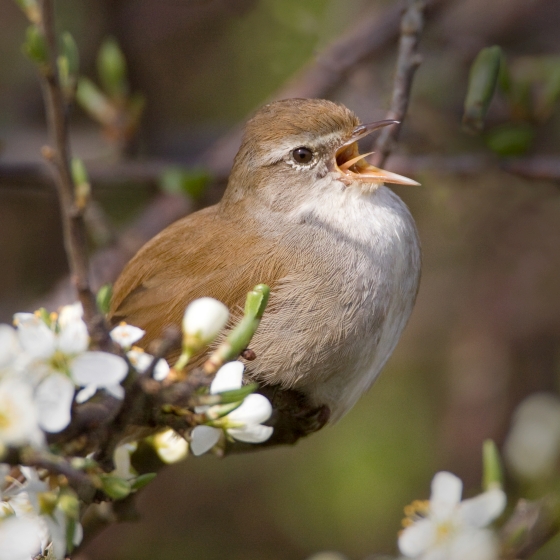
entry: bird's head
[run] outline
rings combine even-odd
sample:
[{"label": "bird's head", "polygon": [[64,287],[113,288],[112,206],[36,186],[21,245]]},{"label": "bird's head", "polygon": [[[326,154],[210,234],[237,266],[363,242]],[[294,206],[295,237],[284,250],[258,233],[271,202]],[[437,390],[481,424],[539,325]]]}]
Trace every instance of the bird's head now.
[{"label": "bird's head", "polygon": [[336,182],[343,189],[358,186],[363,192],[371,192],[384,183],[418,185],[417,181],[374,167],[365,160],[366,154],[359,154],[358,141],[374,131],[385,126],[398,124],[397,121],[380,121],[368,124],[361,124],[357,116],[344,106],[330,101],[318,99],[288,99],[271,103],[261,108],[247,123],[241,146],[235,160],[225,200],[235,202],[247,196],[262,196],[270,200],[298,199],[310,190],[319,189],[326,183]]}]

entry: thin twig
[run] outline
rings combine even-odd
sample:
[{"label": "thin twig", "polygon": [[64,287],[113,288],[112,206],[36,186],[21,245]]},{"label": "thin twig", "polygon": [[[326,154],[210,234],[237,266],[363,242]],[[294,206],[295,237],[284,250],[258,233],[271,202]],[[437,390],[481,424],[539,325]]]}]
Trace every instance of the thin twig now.
[{"label": "thin twig", "polygon": [[424,22],[423,12],[426,3],[422,0],[408,0],[408,6],[401,20],[401,31],[391,104],[385,119],[400,121],[401,125],[386,127],[379,135],[374,148],[376,154],[375,165],[382,166],[392,150],[397,138],[407,111],[413,79],[416,70],[421,62],[421,58],[418,52],[418,45]]},{"label": "thin twig", "polygon": [[45,38],[48,60],[44,70],[41,74],[41,79],[44,95],[48,129],[52,146],[43,148],[43,155],[52,165],[54,178],[57,188],[61,210],[63,226],[64,242],[72,277],[72,281],[77,291],[78,299],[83,304],[85,318],[93,338],[101,338],[104,334],[101,320],[96,307],[95,298],[90,287],[88,275],[88,262],[86,232],[82,211],[76,206],[74,197],[75,189],[70,166],[70,154],[68,128],[68,106],[61,88],[57,62],[58,56],[54,19],[54,11],[53,0],[40,0],[41,16],[41,28]]},{"label": "thin twig", "polygon": [[514,158],[505,160],[501,165],[502,169],[511,173],[516,174],[529,179],[560,181],[560,156],[532,156],[534,157]]},{"label": "thin twig", "polygon": [[510,518],[502,528],[500,532],[500,539],[502,543],[502,549],[501,560],[520,560],[529,558],[555,535],[560,529],[559,505],[557,497],[551,495],[534,502],[523,500],[519,500]]}]

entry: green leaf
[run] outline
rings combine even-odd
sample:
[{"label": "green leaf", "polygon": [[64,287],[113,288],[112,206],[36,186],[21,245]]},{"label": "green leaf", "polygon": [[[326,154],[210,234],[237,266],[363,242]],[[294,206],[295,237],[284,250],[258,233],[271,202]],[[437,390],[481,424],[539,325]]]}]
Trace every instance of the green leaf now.
[{"label": "green leaf", "polygon": [[65,493],[60,496],[58,503],[58,506],[65,514],[68,518],[75,519],[79,519],[80,510],[80,506],[79,501],[75,495],[67,493]]},{"label": "green leaf", "polygon": [[82,108],[90,114],[90,116],[104,125],[108,125],[112,124],[116,117],[116,110],[109,99],[92,81],[83,77],[79,79],[76,95],[76,100]]},{"label": "green leaf", "polygon": [[111,499],[118,500],[126,498],[131,493],[131,487],[130,482],[122,478],[111,475],[100,475],[103,490]]},{"label": "green leaf", "polygon": [[514,156],[524,154],[531,146],[535,136],[535,132],[532,126],[527,123],[505,123],[505,124],[497,126],[488,131],[485,136],[486,145],[493,151],[501,156]]},{"label": "green leaf", "polygon": [[245,307],[245,315],[261,319],[267,304],[270,292],[270,290],[268,286],[264,284],[259,284],[247,295]]},{"label": "green leaf", "polygon": [[71,161],[71,167],[72,177],[75,185],[77,185],[85,183],[89,183],[87,171],[81,159],[74,156]]},{"label": "green leaf", "polygon": [[253,383],[242,386],[241,388],[222,392],[214,395],[202,395],[197,400],[197,405],[210,405],[236,403],[243,400],[250,394],[254,393],[258,387],[258,383]]},{"label": "green leaf", "polygon": [[207,170],[200,168],[188,168],[177,166],[171,166],[162,173],[159,181],[159,185],[162,190],[174,194],[186,194],[195,199],[199,198],[204,192],[212,177]]},{"label": "green leaf", "polygon": [[128,93],[127,72],[126,60],[117,42],[114,38],[107,38],[102,44],[98,53],[97,62],[98,74],[103,87],[110,97],[117,98],[121,98],[126,97]]},{"label": "green leaf", "polygon": [[492,46],[481,50],[474,61],[470,70],[468,87],[464,105],[463,124],[466,130],[470,132],[477,133],[483,129],[484,121],[487,111],[495,91],[499,73],[502,54],[500,47]]},{"label": "green leaf", "polygon": [[77,46],[71,34],[65,31],[61,36],[60,45],[60,54],[57,60],[60,82],[62,87],[68,96],[73,95],[77,80],[79,69],[79,54]]},{"label": "green leaf", "polygon": [[109,313],[112,296],[113,289],[112,288],[112,284],[106,284],[101,287],[97,293],[96,298],[97,306],[100,312],[105,315]]},{"label": "green leaf", "polygon": [[157,473],[146,473],[139,476],[133,481],[131,485],[131,489],[136,491],[142,488],[157,477]]},{"label": "green leaf", "polygon": [[489,439],[483,442],[483,487],[485,491],[494,488],[502,488],[503,484],[503,474],[500,456],[496,444],[491,440]]},{"label": "green leaf", "polygon": [[77,45],[71,34],[68,32],[63,32],[60,39],[60,52],[68,60],[68,68],[70,75],[77,76],[79,69],[79,53]]},{"label": "green leaf", "polygon": [[25,41],[23,45],[23,51],[31,61],[40,65],[46,65],[48,62],[48,52],[45,37],[36,25],[32,25],[27,28]]}]

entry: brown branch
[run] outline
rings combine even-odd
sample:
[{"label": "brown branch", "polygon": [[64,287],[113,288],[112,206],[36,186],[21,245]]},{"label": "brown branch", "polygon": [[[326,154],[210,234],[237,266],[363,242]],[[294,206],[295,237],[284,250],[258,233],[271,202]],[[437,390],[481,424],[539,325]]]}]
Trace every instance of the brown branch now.
[{"label": "brown branch", "polygon": [[58,57],[54,18],[53,0],[40,0],[41,18],[41,29],[45,39],[48,61],[40,75],[44,96],[48,128],[52,146],[43,148],[43,156],[52,164],[53,174],[58,193],[63,225],[64,242],[72,278],[72,282],[77,292],[78,298],[83,305],[85,318],[93,338],[99,340],[107,336],[103,328],[103,321],[97,310],[94,296],[89,285],[86,231],[82,211],[76,206],[74,198],[75,187],[71,172],[68,127],[68,106],[61,88],[57,62]]},{"label": "brown branch", "polygon": [[522,560],[530,557],[560,531],[560,515],[558,499],[552,495],[538,501],[532,502],[522,499],[518,502],[512,515],[500,531],[500,539],[502,543],[502,549],[501,560]]},{"label": "brown branch", "polygon": [[392,150],[397,138],[407,111],[413,79],[417,68],[421,62],[421,57],[418,53],[418,45],[424,22],[423,12],[426,4],[423,0],[408,0],[408,4],[401,21],[401,31],[391,104],[385,119],[398,120],[401,124],[397,126],[385,127],[378,137],[374,147],[376,154],[375,165],[382,166]]},{"label": "brown branch", "polygon": [[64,476],[68,482],[69,486],[75,490],[79,498],[88,503],[92,500],[98,489],[94,484],[91,478],[84,472],[75,468],[63,457],[29,447],[17,448],[10,449],[7,454],[3,457],[2,461],[13,466],[18,466],[22,465],[46,470],[50,473]]},{"label": "brown branch", "polygon": [[507,159],[501,165],[502,169],[511,173],[530,179],[560,181],[560,157],[556,156],[536,156],[532,157]]}]

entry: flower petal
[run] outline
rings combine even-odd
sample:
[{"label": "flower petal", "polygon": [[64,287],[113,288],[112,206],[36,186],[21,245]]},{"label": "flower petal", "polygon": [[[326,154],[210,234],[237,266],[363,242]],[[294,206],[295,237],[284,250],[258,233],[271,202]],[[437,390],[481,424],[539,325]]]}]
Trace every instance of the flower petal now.
[{"label": "flower petal", "polygon": [[398,546],[401,553],[409,557],[414,558],[422,554],[435,544],[437,534],[435,525],[430,519],[421,519],[403,530],[398,539]]},{"label": "flower petal", "polygon": [[3,420],[0,424],[0,443],[4,445],[20,445],[32,442],[41,442],[43,435],[38,426],[37,413],[33,400],[32,386],[17,379],[8,379],[0,383],[0,416]]},{"label": "flower petal", "polygon": [[210,450],[213,446],[217,444],[221,435],[221,430],[219,429],[208,426],[201,425],[196,427],[192,430],[191,437],[191,441],[190,446],[192,453],[196,456],[203,454]]},{"label": "flower petal", "polygon": [[163,462],[170,464],[177,462],[185,458],[188,452],[188,442],[176,432],[171,429],[169,429],[154,435],[154,444],[157,453]]},{"label": "flower petal", "polygon": [[242,380],[244,368],[245,367],[243,363],[239,361],[233,361],[227,363],[220,368],[210,386],[210,393],[215,394],[231,390],[239,389],[242,385]]},{"label": "flower petal", "polygon": [[479,529],[471,530],[461,531],[451,542],[448,548],[447,553],[446,560],[496,560],[499,556],[499,545],[495,536],[490,530]]},{"label": "flower petal", "polygon": [[76,403],[80,404],[85,402],[95,395],[97,391],[97,385],[91,384],[85,387],[79,391],[76,395],[75,399]]},{"label": "flower petal", "polygon": [[16,332],[12,327],[6,324],[0,324],[0,369],[7,367],[13,362],[20,351],[20,349]]},{"label": "flower petal", "polygon": [[126,376],[128,372],[128,366],[125,360],[119,356],[101,351],[90,351],[82,354],[73,360],[70,367],[73,378],[77,385],[84,386],[92,384],[98,387],[105,387],[120,383]]},{"label": "flower petal", "polygon": [[89,343],[89,335],[85,322],[79,319],[67,323],[65,327],[62,328],[58,336],[57,345],[60,350],[65,354],[72,355],[81,353],[87,350]]},{"label": "flower petal", "polygon": [[41,544],[39,536],[40,528],[38,519],[14,516],[3,520],[0,526],[0,560],[28,560],[40,552]]},{"label": "flower petal", "polygon": [[234,438],[239,441],[251,443],[260,443],[268,440],[271,436],[273,432],[273,428],[269,426],[265,426],[260,424],[250,425],[243,428],[231,428],[226,431]]},{"label": "flower petal", "polygon": [[194,300],[187,307],[183,319],[183,329],[184,333],[192,336],[200,337],[202,343],[206,343],[211,342],[226,325],[229,315],[229,310],[224,304],[217,300],[209,297],[205,297]]},{"label": "flower petal", "polygon": [[439,520],[448,518],[453,512],[460,502],[461,498],[463,484],[461,480],[456,476],[449,472],[441,471],[434,476],[431,487],[430,508],[432,515]]},{"label": "flower petal", "polygon": [[32,316],[18,321],[18,335],[20,343],[23,349],[30,357],[38,359],[45,359],[50,357],[56,351],[56,337],[53,331],[40,319],[30,314],[25,314]]},{"label": "flower petal", "polygon": [[116,384],[112,385],[108,385],[103,388],[110,394],[110,395],[119,400],[123,400],[125,395],[125,389],[119,384]]},{"label": "flower petal", "polygon": [[468,525],[479,528],[485,527],[501,515],[505,508],[507,500],[506,495],[502,490],[495,488],[487,491],[473,498],[463,501],[459,506],[458,510],[460,518]]},{"label": "flower petal", "polygon": [[246,397],[241,405],[227,416],[229,420],[246,424],[259,424],[269,419],[272,413],[272,407],[267,398],[259,394],[251,394]]},{"label": "flower petal", "polygon": [[154,369],[154,373],[153,378],[158,381],[162,381],[167,378],[170,372],[170,368],[168,362],[162,358],[157,363]]},{"label": "flower petal", "polygon": [[73,384],[69,378],[59,373],[53,373],[41,382],[38,386],[35,393],[35,403],[38,413],[39,424],[43,430],[53,433],[59,432],[69,424],[71,417],[70,411],[72,402],[74,397],[74,388]]},{"label": "flower petal", "polygon": [[129,348],[145,335],[145,331],[138,327],[124,323],[111,330],[110,336],[114,342],[123,348]]},{"label": "flower petal", "polygon": [[63,329],[71,323],[75,321],[81,321],[83,314],[83,307],[80,302],[76,302],[76,303],[68,305],[63,306],[60,310],[58,316],[58,325]]}]

